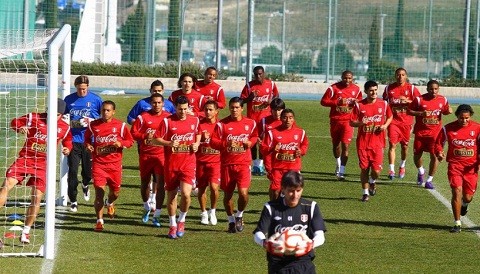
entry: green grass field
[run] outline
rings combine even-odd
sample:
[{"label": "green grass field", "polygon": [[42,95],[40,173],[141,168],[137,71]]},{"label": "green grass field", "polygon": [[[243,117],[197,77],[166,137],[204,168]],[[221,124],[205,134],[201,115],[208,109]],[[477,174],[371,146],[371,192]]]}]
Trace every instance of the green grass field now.
[{"label": "green grass field", "polygon": [[[327,225],[326,243],[317,249],[315,262],[318,273],[469,273],[478,272],[480,268],[478,253],[480,246],[480,238],[470,229],[465,228],[459,235],[449,233],[453,220],[449,209],[437,200],[429,191],[416,186],[416,176],[411,151],[408,159],[407,176],[403,179],[387,180],[385,170],[378,185],[377,194],[366,203],[362,203],[357,160],[354,143],[351,148],[346,181],[340,182],[333,176],[334,164],[329,136],[328,109],[321,107],[318,101],[287,101],[287,107],[295,109],[298,124],[306,130],[310,140],[310,149],[304,159],[302,172],[306,179],[304,197],[318,201]],[[58,208],[57,231],[58,243],[55,261],[47,261],[41,258],[0,258],[0,273],[39,273],[51,268],[55,273],[266,273],[265,251],[253,242],[252,232],[264,203],[268,200],[268,180],[263,177],[253,177],[249,203],[245,215],[246,227],[244,233],[228,234],[226,216],[220,201],[217,215],[219,222],[217,226],[204,226],[199,224],[200,219],[197,199],[192,197],[192,206],[188,213],[185,237],[174,241],[167,238],[168,221],[164,210],[161,229],[141,223],[142,205],[140,197],[136,148],[130,148],[124,154],[124,184],[117,205],[117,217],[113,220],[105,219],[105,232],[97,233],[93,231],[95,220],[92,198],[88,203],[79,197],[80,204],[78,213],[71,213],[65,208]],[[113,99],[117,104],[117,118],[124,119],[131,106],[141,97],[137,96],[113,97],[104,96],[104,99]],[[446,163],[441,163],[435,180],[436,190],[449,200],[450,190],[446,177]],[[480,204],[475,198],[467,216],[473,223],[480,223]],[[450,121],[455,118],[451,115],[444,120]],[[480,112],[480,107],[476,106],[476,111]]]}]

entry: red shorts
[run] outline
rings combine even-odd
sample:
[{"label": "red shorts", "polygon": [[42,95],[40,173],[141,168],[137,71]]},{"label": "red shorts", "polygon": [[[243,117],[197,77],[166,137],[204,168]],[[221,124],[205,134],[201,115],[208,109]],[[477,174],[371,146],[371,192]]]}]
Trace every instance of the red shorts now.
[{"label": "red shorts", "polygon": [[395,144],[399,143],[403,145],[408,145],[410,138],[412,129],[412,125],[404,125],[390,124],[388,128],[388,134],[389,142],[393,144]]},{"label": "red shorts", "polygon": [[164,175],[164,157],[156,157],[149,155],[147,156],[140,156],[139,160],[139,164],[140,176],[143,182],[144,181],[149,181],[151,176],[154,174],[158,174],[162,176]]},{"label": "red shorts", "polygon": [[117,164],[113,165],[97,164],[94,163],[92,166],[92,177],[94,186],[102,188],[108,185],[111,190],[115,192],[119,191],[122,181],[122,167]]},{"label": "red shorts", "polygon": [[354,129],[349,125],[349,121],[347,120],[345,121],[331,121],[330,124],[330,134],[332,139],[332,143],[335,144],[341,143],[350,144],[353,137]]},{"label": "red shorts", "polygon": [[419,137],[415,136],[414,141],[413,149],[413,153],[416,155],[420,154],[423,152],[434,153],[435,143],[435,138],[433,137]]},{"label": "red shorts", "polygon": [[202,164],[197,164],[196,175],[196,179],[197,187],[202,188],[206,188],[209,184],[210,183],[219,184],[220,182],[220,169],[221,164],[219,163],[200,163]]},{"label": "red shorts", "polygon": [[249,188],[251,183],[251,167],[249,163],[245,165],[226,165],[222,166],[221,175],[221,183],[220,188],[225,192],[230,193],[234,191],[236,187],[240,188]]},{"label": "red shorts", "polygon": [[457,164],[453,164],[449,163],[448,168],[447,174],[450,185],[451,188],[455,188],[462,187],[462,192],[473,196],[477,188],[478,172],[478,167],[465,167],[461,165]]},{"label": "red shorts", "polygon": [[6,177],[17,179],[20,185],[26,177],[30,176],[26,184],[28,186],[34,186],[44,194],[46,190],[46,172],[45,168],[47,163],[43,161],[39,162],[35,162],[33,159],[18,158],[9,168],[6,172]]},{"label": "red shorts", "polygon": [[381,171],[382,169],[383,158],[384,150],[383,148],[378,148],[376,149],[361,149],[357,150],[357,152],[359,160],[359,167],[364,170],[370,168],[370,167],[376,171]]},{"label": "red shorts", "polygon": [[[270,174],[271,174],[269,178],[270,182],[270,189],[273,190],[278,191],[276,190],[281,190],[281,184],[282,176],[287,172],[291,170],[283,169],[273,169]],[[298,172],[300,171],[298,170],[293,170]]]},{"label": "red shorts", "polygon": [[180,169],[173,166],[169,168],[168,162],[165,165],[164,177],[165,183],[165,191],[172,191],[178,188],[181,182],[189,184],[194,185],[195,182],[196,166],[194,162],[193,165],[185,165]]}]

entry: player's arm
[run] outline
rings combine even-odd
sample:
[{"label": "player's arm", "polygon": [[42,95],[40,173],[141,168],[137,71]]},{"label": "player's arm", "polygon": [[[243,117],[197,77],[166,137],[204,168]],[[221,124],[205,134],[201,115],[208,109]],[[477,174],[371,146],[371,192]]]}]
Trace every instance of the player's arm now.
[{"label": "player's arm", "polygon": [[215,149],[218,150],[222,150],[225,145],[222,139],[222,134],[223,136],[222,129],[222,124],[219,122],[218,122],[215,127],[210,139],[210,146]]},{"label": "player's arm", "polygon": [[132,108],[128,114],[127,117],[127,123],[131,125],[133,125],[134,121],[135,121],[137,116],[140,114],[140,101],[138,101]]},{"label": "player's arm", "polygon": [[444,152],[444,146],[447,139],[446,128],[444,127],[443,126],[436,138],[434,148],[434,153],[439,161],[443,161],[443,158],[444,160],[446,156]]},{"label": "player's arm", "polygon": [[242,99],[244,103],[250,103],[255,97],[255,92],[252,92],[250,87],[248,83],[247,85],[245,85],[241,93],[240,98]]},{"label": "player's arm", "polygon": [[138,142],[142,142],[145,139],[146,135],[141,131],[143,123],[142,118],[140,115],[136,117],[138,118],[136,119],[135,119],[131,128],[131,134],[134,139]]},{"label": "player's arm", "polygon": [[273,142],[272,131],[270,130],[265,134],[263,139],[261,142],[260,146],[260,150],[262,155],[266,155],[273,151]]},{"label": "player's arm", "polygon": [[418,110],[420,102],[420,98],[416,97],[409,105],[407,109],[407,114],[413,116],[426,116],[426,112],[422,110]]},{"label": "player's arm", "polygon": [[11,129],[19,133],[27,135],[29,131],[28,122],[29,120],[30,122],[32,118],[32,114],[30,113],[17,118],[12,119],[11,123],[10,124]]},{"label": "player's arm", "polygon": [[310,223],[312,228],[313,234],[313,248],[315,248],[324,244],[325,240],[324,232],[325,234],[326,230],[327,232],[323,217],[322,216],[319,207],[317,203],[313,202],[312,207],[313,205],[313,212],[312,217]]},{"label": "player's arm", "polygon": [[92,143],[92,138],[93,134],[90,125],[89,126],[86,131],[85,129],[84,138],[84,144],[87,150],[91,152],[91,154],[94,150],[94,147]]},{"label": "player's arm", "polygon": [[[301,144],[300,142],[300,147],[298,148],[298,152],[296,152],[298,158],[299,157],[304,156],[306,153],[308,149],[309,145],[309,140],[306,134],[305,130],[301,130],[303,131],[303,136]],[[299,154],[301,155],[298,155]]]},{"label": "player's arm", "polygon": [[62,154],[67,155],[65,156],[69,155],[69,154],[73,148],[73,140],[70,128],[69,126],[68,129],[66,133],[63,137],[61,142],[62,144]]},{"label": "player's arm", "polygon": [[224,92],[223,87],[220,86],[218,91],[217,94],[217,102],[219,109],[224,109],[226,106],[226,100]]},{"label": "player's arm", "polygon": [[253,231],[255,243],[263,247],[266,247],[265,242],[266,244],[267,238],[266,237],[270,227],[271,223],[271,210],[270,206],[267,202],[264,206],[259,219],[256,229]]},{"label": "player's arm", "polygon": [[356,102],[354,108],[355,109],[353,109],[350,120],[349,122],[350,126],[355,127],[360,127],[364,125],[364,123],[360,120],[359,119],[359,106]]},{"label": "player's arm", "polygon": [[338,102],[337,100],[333,100],[333,94],[334,96],[333,90],[334,89],[330,86],[325,92],[320,101],[320,103],[322,106],[329,107],[333,107],[337,106]]},{"label": "player's arm", "polygon": [[133,136],[132,136],[130,131],[125,123],[123,123],[122,128],[122,132],[123,132],[121,140],[119,140],[121,146],[119,147],[127,148],[131,147],[133,145],[134,141]]},{"label": "player's arm", "polygon": [[247,148],[250,148],[256,144],[258,140],[258,131],[256,127],[256,123],[257,122],[253,121],[253,127],[250,132],[248,141],[244,142],[244,146]]}]

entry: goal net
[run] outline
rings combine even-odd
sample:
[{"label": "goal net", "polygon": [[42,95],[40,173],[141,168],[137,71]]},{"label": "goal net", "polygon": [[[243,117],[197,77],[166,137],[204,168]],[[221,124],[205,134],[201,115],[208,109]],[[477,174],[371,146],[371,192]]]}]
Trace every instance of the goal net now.
[{"label": "goal net", "polygon": [[[25,136],[14,131],[10,126],[12,119],[31,113],[48,112],[47,131],[47,136],[56,136],[56,119],[57,97],[63,98],[68,92],[70,75],[71,41],[69,25],[65,25],[61,30],[0,30],[0,173],[2,177],[2,185],[6,178],[6,171],[15,161],[25,142]],[[20,240],[32,194],[31,187],[27,186],[28,177],[8,192],[6,203],[0,206],[0,256],[43,256],[52,260],[54,253],[55,209],[55,197],[58,196],[56,187],[59,170],[59,161],[56,146],[56,138],[47,138],[47,189],[37,217],[30,230],[30,244],[22,244]],[[61,79],[58,77],[61,69]]]}]

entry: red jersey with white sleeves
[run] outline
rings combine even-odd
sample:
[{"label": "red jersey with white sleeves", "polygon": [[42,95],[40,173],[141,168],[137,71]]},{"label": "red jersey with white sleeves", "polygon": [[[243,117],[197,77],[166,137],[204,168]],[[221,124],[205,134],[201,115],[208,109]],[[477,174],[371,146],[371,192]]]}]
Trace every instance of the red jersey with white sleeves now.
[{"label": "red jersey with white sleeves", "polygon": [[[268,131],[265,135],[260,148],[263,154],[271,156],[271,169],[297,170],[301,170],[301,157],[295,157],[296,150],[300,148],[301,155],[305,155],[307,151],[309,143],[308,139],[304,130],[297,127],[292,127],[290,130],[283,127],[278,127],[278,128]],[[276,151],[277,145],[281,146]]]},{"label": "red jersey with white sleeves", "polygon": [[413,124],[413,116],[407,114],[409,103],[401,103],[401,97],[413,101],[417,97],[421,96],[421,95],[417,88],[413,85],[409,83],[404,83],[402,86],[398,83],[392,83],[386,87],[382,96],[383,100],[387,101],[391,108],[393,113],[393,119],[391,124],[401,125],[405,126]]},{"label": "red jersey with white sleeves", "polygon": [[204,101],[204,96],[196,90],[192,90],[190,93],[186,94],[185,95],[181,89],[178,90],[172,92],[172,93],[168,99],[175,104],[175,100],[181,95],[185,96],[188,100],[188,104],[190,111],[192,111],[195,115],[196,116],[203,116],[203,110],[202,112]]},{"label": "red jersey with white sleeves", "polygon": [[[212,148],[210,144],[211,137],[209,140],[201,140],[199,148],[197,152],[197,162],[202,163],[220,163],[220,151]],[[210,136],[212,136],[217,122],[213,123],[204,118],[200,121],[199,128],[199,133],[205,132],[205,131],[210,133]]]},{"label": "red jersey with white sleeves", "polygon": [[278,88],[274,82],[268,79],[265,79],[262,84],[257,81],[250,81],[243,89],[240,96],[243,99],[247,98],[250,94],[255,92],[256,94],[252,101],[247,103],[247,117],[253,119],[258,123],[259,123],[262,118],[270,115],[271,111],[269,105],[272,99],[279,96]]},{"label": "red jersey with white sleeves", "polygon": [[211,141],[211,146],[216,149],[220,150],[221,154],[221,159],[222,165],[250,165],[252,160],[250,148],[247,148],[243,145],[244,141],[250,141],[252,145],[256,144],[258,137],[258,131],[256,128],[256,122],[249,118],[244,117],[239,121],[233,120],[230,115],[217,123]]},{"label": "red jersey with white sleeves", "polygon": [[263,118],[262,118],[258,127],[259,135],[260,138],[263,138],[263,135],[270,130],[274,129],[281,125],[282,123],[282,121],[271,115]]},{"label": "red jersey with white sleeves", "polygon": [[355,104],[352,114],[351,121],[362,121],[363,125],[358,128],[356,144],[357,144],[357,149],[372,149],[385,148],[385,131],[377,131],[377,128],[384,124],[387,119],[392,116],[392,111],[386,101],[379,99],[372,103],[368,103],[367,99],[363,99]]},{"label": "red jersey with white sleeves", "polygon": [[448,142],[448,151],[446,154],[446,161],[450,163],[457,164],[464,166],[478,166],[478,150],[479,148],[478,143],[480,139],[480,124],[470,120],[466,126],[459,125],[458,121],[454,121],[444,126],[441,130],[436,141],[435,152],[436,154],[443,150],[444,144]]},{"label": "red jersey with white sleeves", "polygon": [[195,166],[196,160],[195,153],[192,151],[191,146],[196,141],[196,137],[199,133],[198,132],[199,121],[198,117],[188,116],[183,120],[180,120],[177,115],[172,115],[164,119],[160,124],[159,129],[155,136],[161,138],[166,141],[174,141],[178,139],[179,143],[178,147],[167,146],[164,148],[166,167],[168,166],[170,170],[176,170],[180,169],[187,164]]},{"label": "red jersey with white sleeves", "polygon": [[[18,133],[22,127],[27,127],[28,131],[24,145],[19,154],[20,157],[28,159],[30,158],[36,161],[42,160],[46,161],[47,145],[47,113],[30,113],[14,119],[10,122],[10,127]],[[70,130],[70,126],[61,119],[57,123],[57,143],[62,139],[62,145],[72,151],[72,136]]]},{"label": "red jersey with white sleeves", "polygon": [[[100,118],[89,123],[88,127],[85,133],[85,144],[89,144],[93,146],[94,150],[92,154],[92,163],[113,165],[117,164],[121,166],[123,148],[128,148],[133,145],[134,141],[129,129],[125,123],[117,119],[113,118],[109,123]],[[113,145],[118,141],[121,143],[122,147],[118,148]]]},{"label": "red jersey with white sleeves", "polygon": [[206,102],[208,97],[212,97],[211,101],[212,100],[218,102],[218,107],[221,109],[225,108],[226,104],[226,101],[223,88],[218,84],[217,83],[212,81],[211,83],[205,84],[204,81],[199,81],[195,83],[196,88],[196,92],[197,91],[203,95],[204,95]]},{"label": "red jersey with white sleeves", "polygon": [[[320,102],[322,106],[330,107],[330,112],[329,116],[332,121],[349,121],[353,107],[355,102],[362,99],[362,94],[359,87],[354,84],[347,85],[342,82],[338,82],[330,86],[325,92]],[[345,104],[340,104],[339,100],[343,99],[343,98],[347,99]]]},{"label": "red jersey with white sleeves", "polygon": [[442,114],[448,113],[450,107],[446,97],[437,94],[437,97],[432,97],[427,93],[415,99],[410,106],[411,110],[416,111],[426,111],[427,116],[415,116],[416,123],[415,123],[413,131],[415,136],[422,137],[436,137],[441,129],[442,127]]},{"label": "red jersey with white sleeves", "polygon": [[131,129],[131,133],[134,139],[138,142],[139,146],[139,154],[142,155],[160,156],[163,160],[164,151],[164,147],[159,145],[148,145],[145,143],[145,139],[149,133],[155,134],[164,118],[165,118],[171,115],[169,112],[163,111],[158,114],[154,114],[151,110],[141,114],[136,118],[134,123]]}]

